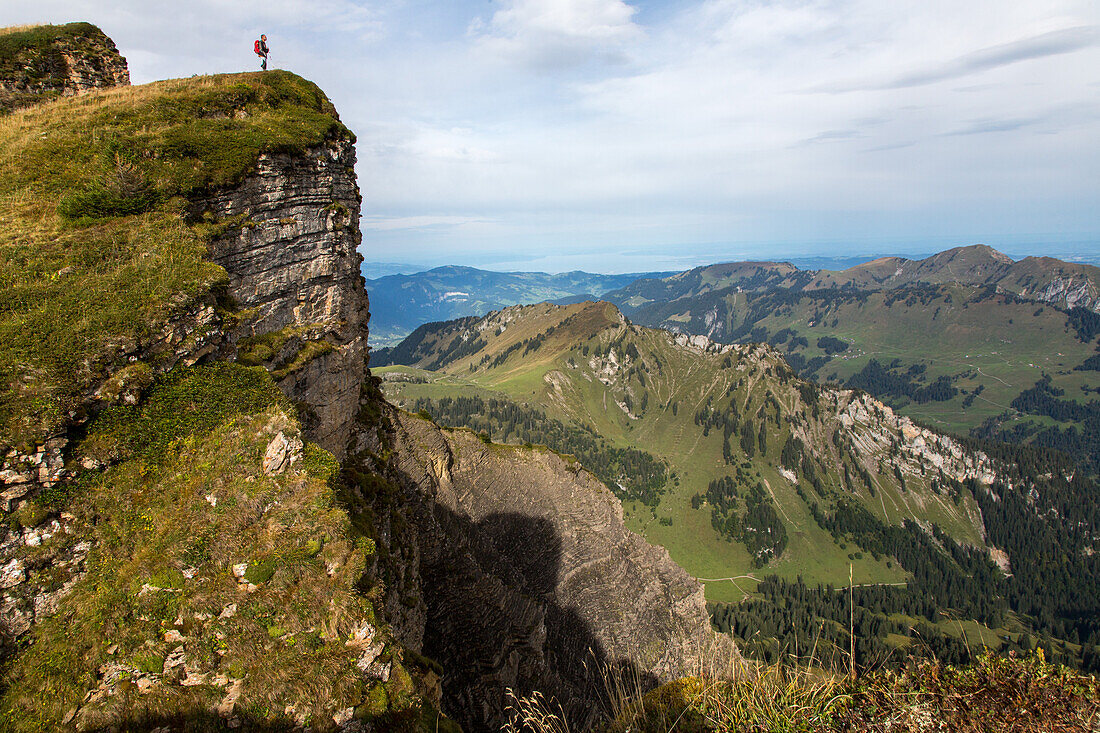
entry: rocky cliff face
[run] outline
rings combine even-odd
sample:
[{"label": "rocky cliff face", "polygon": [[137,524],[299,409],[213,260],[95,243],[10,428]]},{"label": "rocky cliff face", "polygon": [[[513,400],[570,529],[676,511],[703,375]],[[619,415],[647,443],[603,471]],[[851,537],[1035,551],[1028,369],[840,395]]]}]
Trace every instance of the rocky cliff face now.
[{"label": "rocky cliff face", "polygon": [[352,141],[343,140],[309,151],[304,156],[268,155],[261,157],[256,174],[234,189],[219,192],[195,205],[194,215],[235,222],[226,234],[213,240],[210,256],[229,273],[229,296],[249,315],[229,337],[239,352],[271,369],[284,392],[307,409],[307,428],[316,443],[343,458],[358,404],[359,390],[366,374],[368,301],[360,271],[362,257],[358,254],[360,198],[354,175],[355,152]]},{"label": "rocky cliff face", "polygon": [[383,470],[402,488],[401,520],[382,521],[388,534],[407,522],[403,544],[416,543],[417,568],[403,567],[391,582],[404,589],[391,605],[399,637],[445,665],[444,708],[471,730],[493,729],[502,722],[507,688],[522,694],[537,690],[561,703],[570,722],[582,731],[596,718],[604,688],[604,675],[624,675],[645,685],[687,674],[706,662],[737,660],[732,644],[711,632],[701,586],[669,558],[668,553],[625,529],[621,505],[609,490],[577,463],[547,450],[486,444],[468,431],[443,431],[430,422],[384,406],[380,430],[364,429],[355,448],[360,457],[391,450],[392,460]]},{"label": "rocky cliff face", "polygon": [[59,96],[70,96],[93,90],[130,84],[126,59],[121,56],[112,40],[96,27],[87,23],[73,23],[62,26],[45,26],[0,31],[0,39],[5,41],[0,48],[0,113],[7,112]]}]

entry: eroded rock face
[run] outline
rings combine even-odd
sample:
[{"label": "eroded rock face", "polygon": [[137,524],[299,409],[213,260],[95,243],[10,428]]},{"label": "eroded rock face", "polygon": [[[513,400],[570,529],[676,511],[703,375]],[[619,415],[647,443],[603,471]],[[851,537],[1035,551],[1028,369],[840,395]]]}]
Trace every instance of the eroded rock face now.
[{"label": "eroded rock face", "polygon": [[130,81],[126,59],[121,56],[112,40],[97,28],[88,24],[74,24],[76,33],[60,33],[47,44],[31,44],[15,53],[0,74],[0,113],[7,112],[61,96],[70,96],[97,89],[129,85]]},{"label": "eroded rock face", "polygon": [[1100,299],[1097,295],[1095,285],[1088,278],[1058,277],[1045,284],[1039,292],[1034,293],[1034,297],[1039,300],[1067,308],[1080,307],[1096,310],[1100,307]]},{"label": "eroded rock face", "polygon": [[950,437],[916,425],[910,418],[896,414],[890,407],[868,395],[846,390],[837,390],[833,394],[837,422],[844,428],[853,446],[868,467],[884,458],[900,471],[918,476],[928,470],[937,471],[958,482],[965,482],[973,479],[986,486],[991,485],[998,477],[998,467],[984,452],[969,450]]},{"label": "eroded rock face", "polygon": [[[582,729],[595,718],[603,688],[602,669],[630,669],[645,685],[687,674],[704,659],[736,658],[730,641],[711,632],[701,585],[671,560],[665,549],[650,545],[624,527],[621,504],[605,486],[577,464],[546,450],[484,444],[467,431],[443,431],[431,423],[386,407],[396,471],[406,494],[406,519],[414,525],[420,560],[415,592],[425,602],[424,629],[397,629],[398,635],[423,637],[423,652],[445,665],[444,708],[471,730],[495,729],[502,720],[505,687],[521,692],[537,690],[561,703],[575,728]],[[363,432],[358,450],[374,450],[372,431]]]},{"label": "eroded rock face", "polygon": [[229,292],[239,308],[255,312],[233,337],[244,347],[251,338],[279,334],[278,352],[265,361],[286,394],[311,410],[306,426],[311,438],[340,458],[344,455],[358,403],[359,390],[366,373],[368,300],[360,270],[359,195],[354,173],[355,154],[352,142],[341,140],[296,156],[279,154],[261,156],[256,174],[234,189],[219,192],[195,206],[195,214],[225,220],[237,217],[236,226],[212,243],[210,256],[230,274]]},{"label": "eroded rock face", "polygon": [[0,640],[16,638],[30,629],[34,623],[54,612],[60,602],[84,573],[84,562],[91,545],[83,540],[72,516],[63,513],[60,517],[48,520],[35,527],[0,525]]}]

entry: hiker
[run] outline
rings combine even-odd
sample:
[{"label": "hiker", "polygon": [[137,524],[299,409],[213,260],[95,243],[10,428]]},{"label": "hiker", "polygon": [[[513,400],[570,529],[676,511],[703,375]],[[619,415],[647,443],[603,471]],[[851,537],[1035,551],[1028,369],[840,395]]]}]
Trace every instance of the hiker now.
[{"label": "hiker", "polygon": [[261,68],[266,71],[269,51],[266,41],[266,34],[261,34],[260,39],[255,41],[254,48],[255,53],[262,58]]}]

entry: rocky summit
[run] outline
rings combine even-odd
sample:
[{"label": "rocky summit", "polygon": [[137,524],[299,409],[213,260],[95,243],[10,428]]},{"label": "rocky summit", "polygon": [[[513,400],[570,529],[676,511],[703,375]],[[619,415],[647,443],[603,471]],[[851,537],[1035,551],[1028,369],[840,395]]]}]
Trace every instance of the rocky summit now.
[{"label": "rocky summit", "polygon": [[66,25],[7,28],[0,31],[0,114],[60,96],[71,96],[92,90],[129,85],[129,73],[126,61],[119,53],[113,41],[98,28],[88,23],[71,23]]}]

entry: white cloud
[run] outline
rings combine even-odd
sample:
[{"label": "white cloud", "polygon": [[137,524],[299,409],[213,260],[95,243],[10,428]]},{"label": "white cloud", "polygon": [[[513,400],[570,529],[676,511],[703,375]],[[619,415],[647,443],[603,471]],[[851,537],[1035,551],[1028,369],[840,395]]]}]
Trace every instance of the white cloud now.
[{"label": "white cloud", "polygon": [[638,29],[631,20],[635,9],[620,0],[512,0],[506,6],[494,14],[490,23],[492,30],[500,36],[509,37],[550,35],[564,37],[600,40],[621,40],[635,35]]},{"label": "white cloud", "polygon": [[636,10],[622,0],[507,0],[503,7],[495,12],[487,23],[479,19],[470,24],[470,33],[480,49],[499,58],[513,60],[544,72],[584,65],[593,61],[620,65],[628,61],[626,45],[642,36],[641,29],[631,20]]}]

